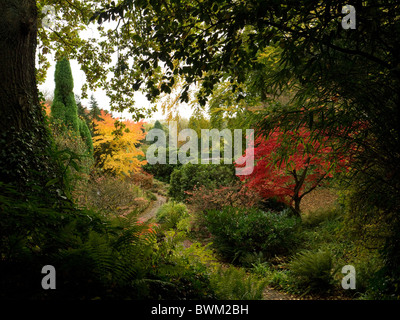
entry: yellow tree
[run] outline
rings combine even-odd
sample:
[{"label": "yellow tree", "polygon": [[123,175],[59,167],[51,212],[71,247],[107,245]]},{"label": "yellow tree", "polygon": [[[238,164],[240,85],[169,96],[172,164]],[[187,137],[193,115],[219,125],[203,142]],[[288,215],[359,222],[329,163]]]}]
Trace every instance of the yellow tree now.
[{"label": "yellow tree", "polygon": [[93,143],[97,159],[97,163],[100,163],[103,169],[112,171],[118,174],[124,174],[128,175],[129,173],[138,172],[140,169],[146,162],[138,159],[138,156],[144,156],[143,152],[139,149],[137,147],[140,141],[144,139],[145,135],[143,128],[143,122],[134,122],[130,120],[120,121],[119,118],[113,118],[111,114],[105,113],[102,109],[101,114],[101,121],[94,120],[96,130],[95,135],[93,138]]}]

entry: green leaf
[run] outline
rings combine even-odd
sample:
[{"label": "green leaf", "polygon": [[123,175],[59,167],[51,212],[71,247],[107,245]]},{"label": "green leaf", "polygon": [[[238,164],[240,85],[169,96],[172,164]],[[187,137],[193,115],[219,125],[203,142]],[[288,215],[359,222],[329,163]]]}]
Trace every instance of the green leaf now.
[{"label": "green leaf", "polygon": [[51,180],[46,183],[46,187],[52,186],[59,182],[59,178],[55,178]]}]

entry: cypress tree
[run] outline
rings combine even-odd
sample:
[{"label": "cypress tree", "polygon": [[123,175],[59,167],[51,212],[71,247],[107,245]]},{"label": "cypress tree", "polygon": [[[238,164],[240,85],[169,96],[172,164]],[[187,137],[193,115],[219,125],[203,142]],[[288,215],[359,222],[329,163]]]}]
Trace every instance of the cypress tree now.
[{"label": "cypress tree", "polygon": [[73,91],[74,86],[71,68],[69,60],[65,58],[57,61],[55,73],[55,86],[54,99],[51,108],[51,114],[54,119],[65,125],[74,132],[79,135],[86,144],[89,152],[93,153],[93,144],[90,131],[85,121],[78,117],[78,108]]},{"label": "cypress tree", "polygon": [[73,90],[74,85],[70,63],[65,57],[57,62],[56,66],[55,75],[55,87],[54,98],[53,103],[51,107],[51,114],[53,118],[58,120],[74,131],[74,132],[79,133],[79,124],[78,119],[77,106],[74,95]]}]

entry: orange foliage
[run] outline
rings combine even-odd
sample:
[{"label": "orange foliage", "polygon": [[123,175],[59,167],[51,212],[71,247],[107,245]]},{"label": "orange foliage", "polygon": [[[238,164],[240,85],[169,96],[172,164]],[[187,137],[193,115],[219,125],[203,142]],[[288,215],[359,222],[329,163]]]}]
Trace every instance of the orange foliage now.
[{"label": "orange foliage", "polygon": [[47,115],[48,116],[50,116],[51,112],[51,107],[48,103],[44,103],[44,108]]},{"label": "orange foliage", "polygon": [[132,172],[139,172],[141,167],[146,163],[146,161],[142,161],[137,158],[140,155],[144,156],[143,152],[136,147],[140,140],[144,139],[145,135],[142,129],[143,125],[143,122],[134,122],[130,120],[123,121],[119,121],[119,118],[113,118],[111,114],[107,114],[103,111],[101,111],[101,115],[102,121],[94,121],[96,128],[96,135],[93,139],[94,148],[98,147],[102,144],[107,143],[113,151],[113,155],[110,157],[109,155],[103,154],[104,159],[104,168],[114,170],[118,174],[122,173],[127,175]]}]

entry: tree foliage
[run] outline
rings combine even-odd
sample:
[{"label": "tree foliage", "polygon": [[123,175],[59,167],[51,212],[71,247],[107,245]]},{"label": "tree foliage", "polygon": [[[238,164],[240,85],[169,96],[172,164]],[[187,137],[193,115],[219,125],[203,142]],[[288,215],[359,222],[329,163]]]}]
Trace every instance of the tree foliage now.
[{"label": "tree foliage", "polygon": [[[286,132],[307,125],[311,130],[313,139],[318,139],[319,130],[324,130],[325,134],[339,138],[343,149],[356,147],[352,165],[352,175],[348,175],[350,182],[362,181],[359,190],[363,203],[397,216],[400,209],[400,171],[398,167],[400,151],[398,124],[400,120],[400,52],[398,45],[400,30],[400,4],[393,0],[371,1],[356,1],[356,30],[341,28],[342,8],[349,3],[343,0],[319,2],[311,1],[223,1],[215,2],[210,0],[198,1],[163,2],[136,0],[128,0],[99,11],[95,16],[100,22],[115,17],[130,19],[135,12],[141,26],[135,30],[128,45],[136,59],[131,70],[141,69],[133,78],[137,89],[143,84],[151,97],[170,90],[176,75],[183,76],[186,84],[180,100],[187,101],[189,84],[200,82],[198,101],[204,104],[216,84],[224,78],[240,84],[246,81],[248,73],[258,67],[257,56],[271,45],[283,48],[279,60],[280,68],[272,69],[264,78],[264,87],[269,86],[265,102],[269,102],[288,90],[293,90],[294,94],[291,100],[284,103],[265,104],[264,110],[271,116],[262,120],[259,128],[269,134],[277,125]],[[163,76],[155,79],[155,71],[162,64],[165,69]],[[394,235],[390,251],[396,251],[398,240]],[[244,97],[243,90],[238,86],[231,89],[238,90],[238,99]],[[393,226],[395,235],[400,224],[396,222]]]},{"label": "tree foliage", "polygon": [[189,196],[189,192],[193,191],[194,189],[203,186],[210,189],[216,189],[223,186],[228,186],[238,181],[238,179],[235,175],[233,165],[228,165],[222,164],[218,165],[204,164],[194,164],[188,163],[175,169],[171,175],[169,191],[168,192],[171,197],[178,201],[183,201]]},{"label": "tree foliage", "polygon": [[[396,194],[397,184],[392,178],[393,171],[399,181],[396,169],[399,137],[397,128],[398,116],[400,73],[398,69],[400,54],[397,45],[400,7],[395,1],[357,2],[357,30],[344,30],[341,25],[342,8],[347,2],[339,0],[319,3],[312,1],[277,1],[216,2],[208,0],[198,2],[148,1],[131,0],[102,8],[94,17],[100,22],[111,19],[120,19],[127,36],[124,46],[129,52],[121,59],[126,67],[121,75],[132,76],[133,88],[145,87],[150,97],[155,97],[162,92],[169,92],[175,81],[175,76],[184,76],[186,89],[198,80],[201,85],[198,101],[203,104],[221,79],[228,79],[232,84],[232,91],[238,94],[238,100],[244,96],[240,84],[245,82],[249,73],[261,68],[264,63],[257,60],[260,55],[265,55],[269,47],[279,48],[279,55],[274,57],[279,66],[268,71],[262,79],[264,94],[259,94],[266,101],[292,88],[295,95],[291,103],[278,104],[276,108],[268,108],[268,112],[275,115],[262,123],[261,129],[271,130],[277,122],[286,130],[298,128],[300,123],[313,129],[318,128],[329,129],[329,135],[335,135],[338,124],[347,129],[342,136],[342,143],[348,143],[348,132],[359,130],[352,125],[356,120],[369,121],[368,129],[353,138],[360,146],[359,166],[357,170],[362,172],[364,167],[374,168],[372,174],[377,182],[387,175],[390,179],[383,178]],[[364,144],[366,135],[372,136],[375,143]],[[157,71],[161,64],[164,69],[162,77]],[[188,96],[184,90],[180,100],[185,101]],[[128,65],[128,57],[134,59]]]},{"label": "tree foliage", "polygon": [[[249,148],[254,148],[255,166],[251,174],[239,176],[249,188],[255,190],[263,197],[267,199],[271,198],[275,198],[291,206],[296,214],[300,216],[300,203],[302,198],[319,186],[323,185],[326,179],[333,176],[333,173],[344,169],[348,161],[348,159],[335,152],[334,144],[325,137],[322,142],[315,142],[310,139],[310,133],[307,129],[303,128],[296,132],[284,132],[277,127],[268,137],[258,136],[254,145]],[[286,142],[290,139],[289,143]]]},{"label": "tree foliage", "polygon": [[[112,101],[113,110],[130,110],[138,119],[147,114],[145,108],[134,105],[132,91],[143,90],[151,101],[174,89],[178,79],[183,79],[183,87],[179,95],[181,101],[188,102],[190,85],[198,84],[197,101],[203,106],[221,81],[230,90],[235,101],[254,101],[268,117],[261,116],[259,128],[266,136],[278,127],[285,132],[300,132],[303,127],[310,128],[310,141],[318,141],[320,132],[337,140],[341,150],[351,150],[352,163],[348,181],[357,185],[353,214],[366,211],[371,214],[377,212],[393,219],[385,248],[385,270],[391,291],[399,294],[400,210],[400,149],[398,124],[400,120],[400,53],[398,42],[400,31],[400,5],[396,0],[356,1],[357,17],[356,30],[344,30],[341,25],[342,7],[348,3],[344,0],[315,2],[311,0],[219,1],[210,0],[188,1],[125,0],[116,2],[107,0],[62,0],[1,1],[4,12],[0,30],[0,55],[6,63],[1,63],[2,124],[1,147],[1,176],[7,182],[21,180],[39,195],[52,184],[59,200],[65,198],[59,185],[55,162],[65,160],[58,155],[51,160],[51,149],[37,97],[34,72],[36,32],[39,27],[37,79],[44,81],[44,71],[48,66],[45,56],[54,51],[57,60],[65,56],[78,61],[88,80],[84,89],[105,88]],[[5,241],[13,241],[20,248],[17,252],[25,267],[31,255],[43,243],[52,247],[57,237],[46,237],[47,232],[54,234],[45,218],[49,201],[35,206],[35,199],[27,198],[18,203],[19,195],[10,199],[4,196],[1,201],[7,216],[1,222]],[[127,283],[137,278],[124,277],[134,274],[135,268],[124,274],[127,267],[106,240],[93,236],[85,242],[91,254],[111,262],[95,269],[102,279],[115,279],[110,269],[119,270],[117,280]],[[117,124],[101,146],[119,146],[124,128]],[[64,246],[70,251],[46,251],[57,254],[64,252],[68,258],[81,258],[81,248],[72,245],[67,241]],[[81,31],[88,30],[89,21],[98,22],[99,40],[82,36]],[[45,25],[43,8],[47,5],[54,6],[55,15],[49,27]],[[273,68],[267,68],[259,58],[269,58],[271,47],[277,49]],[[59,109],[56,113],[78,131],[75,121]],[[26,210],[38,227],[32,226],[29,219],[12,219],[15,212],[26,215]],[[64,227],[64,217],[51,210],[56,225]],[[15,230],[20,230],[21,222],[28,225],[20,243]],[[288,92],[293,93],[290,100],[278,101]],[[64,101],[58,100],[59,107],[73,101],[69,98]],[[222,112],[236,112],[232,104]],[[109,29],[101,22],[113,21]],[[84,274],[89,275],[94,268],[88,268]],[[75,234],[68,238],[75,243]],[[49,195],[44,191],[41,201]],[[257,90],[248,92],[250,86]],[[127,144],[121,143],[125,152]],[[229,97],[226,90],[222,97]],[[32,241],[37,235],[40,241]],[[128,256],[136,257],[136,251]],[[291,134],[285,137],[290,142]],[[101,158],[104,164],[108,157]],[[116,283],[110,280],[109,287]],[[77,248],[72,254],[70,248]]]},{"label": "tree foliage", "polygon": [[97,156],[97,165],[106,170],[114,171],[117,174],[129,174],[129,172],[137,172],[145,162],[138,159],[138,156],[143,154],[136,146],[137,143],[144,138],[144,134],[142,130],[143,122],[134,122],[130,120],[121,121],[117,118],[113,118],[111,114],[101,111],[101,121],[95,121],[96,125],[96,136],[93,138],[95,151],[95,156]]},{"label": "tree foliage", "polygon": [[54,99],[51,108],[51,115],[53,120],[60,125],[65,125],[66,128],[78,134],[86,144],[88,152],[92,155],[93,149],[93,144],[91,135],[87,123],[82,118],[78,117],[78,108],[73,91],[74,85],[70,63],[68,59],[64,58],[56,63],[55,79],[55,84]]},{"label": "tree foliage", "polygon": [[89,116],[92,121],[101,121],[101,111],[98,105],[98,103],[93,94],[91,96],[89,104],[90,107]]},{"label": "tree foliage", "polygon": [[79,124],[78,119],[77,106],[74,95],[73,91],[74,85],[72,73],[70,63],[66,58],[64,58],[56,63],[55,78],[55,85],[54,98],[51,109],[51,113],[53,118],[58,120],[74,131],[79,133]]}]

